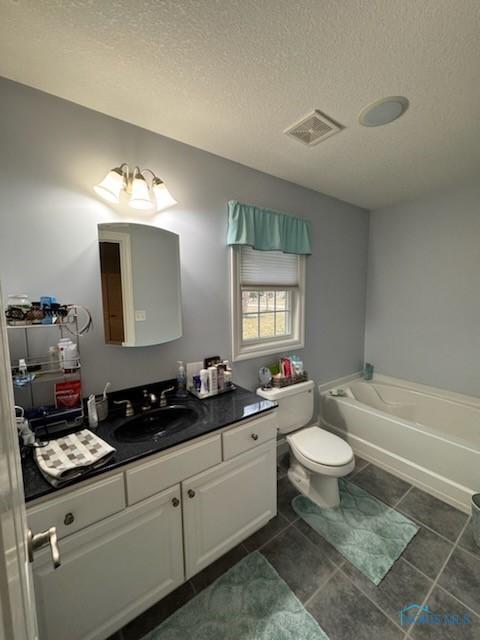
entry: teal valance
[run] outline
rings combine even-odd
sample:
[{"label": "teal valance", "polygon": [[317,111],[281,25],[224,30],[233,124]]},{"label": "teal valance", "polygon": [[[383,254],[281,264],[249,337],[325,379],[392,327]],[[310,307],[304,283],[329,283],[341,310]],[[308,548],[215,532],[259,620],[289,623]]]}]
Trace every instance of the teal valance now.
[{"label": "teal valance", "polygon": [[229,201],[228,206],[228,226],[227,245],[247,245],[261,251],[279,251],[302,255],[311,255],[310,222],[287,214],[233,201]]}]

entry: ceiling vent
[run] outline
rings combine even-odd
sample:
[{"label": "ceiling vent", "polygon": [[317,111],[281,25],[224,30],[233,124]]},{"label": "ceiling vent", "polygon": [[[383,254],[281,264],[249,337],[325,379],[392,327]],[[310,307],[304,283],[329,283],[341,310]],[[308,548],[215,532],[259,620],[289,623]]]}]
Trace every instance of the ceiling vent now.
[{"label": "ceiling vent", "polygon": [[285,134],[296,139],[304,144],[308,146],[312,146],[341,131],[342,127],[320,112],[320,111],[316,110],[284,131]]}]

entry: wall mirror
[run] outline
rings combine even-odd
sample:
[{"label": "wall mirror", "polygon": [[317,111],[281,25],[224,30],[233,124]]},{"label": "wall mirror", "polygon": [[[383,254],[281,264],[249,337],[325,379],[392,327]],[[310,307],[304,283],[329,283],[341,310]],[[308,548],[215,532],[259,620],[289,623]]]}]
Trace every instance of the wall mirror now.
[{"label": "wall mirror", "polygon": [[182,336],[179,242],[178,235],[162,229],[146,225],[129,223],[105,223],[98,226],[102,296],[105,340],[107,344],[134,347],[154,345],[174,340]]}]

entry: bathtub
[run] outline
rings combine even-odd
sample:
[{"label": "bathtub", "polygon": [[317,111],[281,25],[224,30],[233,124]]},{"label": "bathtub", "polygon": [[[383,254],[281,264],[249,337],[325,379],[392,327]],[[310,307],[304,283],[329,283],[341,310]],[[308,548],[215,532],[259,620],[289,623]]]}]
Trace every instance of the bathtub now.
[{"label": "bathtub", "polygon": [[360,378],[354,379],[335,387],[345,396],[331,396],[332,388],[320,387],[320,420],[325,427],[339,434],[349,442],[356,453],[469,514],[472,494],[480,491],[480,399],[383,376],[375,376],[374,380],[367,382]]}]

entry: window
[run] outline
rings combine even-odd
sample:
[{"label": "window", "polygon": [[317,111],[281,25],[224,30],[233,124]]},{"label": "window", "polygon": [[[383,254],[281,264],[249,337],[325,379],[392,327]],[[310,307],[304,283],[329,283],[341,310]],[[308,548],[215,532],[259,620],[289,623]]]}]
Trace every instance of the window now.
[{"label": "window", "polygon": [[232,332],[233,360],[241,360],[280,352],[292,347],[303,347],[304,323],[304,285],[305,257],[276,251],[258,251],[246,246],[236,246],[231,248]]}]

